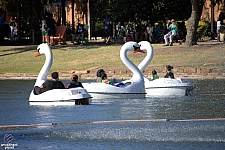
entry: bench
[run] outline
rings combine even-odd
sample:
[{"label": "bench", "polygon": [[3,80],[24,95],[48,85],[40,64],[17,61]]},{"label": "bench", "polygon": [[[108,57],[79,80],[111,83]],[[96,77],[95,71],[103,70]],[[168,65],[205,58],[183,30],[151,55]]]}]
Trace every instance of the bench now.
[{"label": "bench", "polygon": [[59,42],[61,45],[65,45],[66,43],[66,26],[58,26],[56,30],[56,35],[57,36],[53,37],[54,44],[57,45]]}]

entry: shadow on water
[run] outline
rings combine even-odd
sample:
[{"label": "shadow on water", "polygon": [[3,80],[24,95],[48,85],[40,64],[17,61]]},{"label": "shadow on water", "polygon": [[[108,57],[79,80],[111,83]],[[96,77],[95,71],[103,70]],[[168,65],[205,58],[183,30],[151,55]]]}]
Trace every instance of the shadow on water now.
[{"label": "shadow on water", "polygon": [[225,80],[223,79],[206,79],[202,80],[193,80],[193,82],[195,86],[196,93],[199,95],[209,95],[213,96],[220,95],[225,95]]}]

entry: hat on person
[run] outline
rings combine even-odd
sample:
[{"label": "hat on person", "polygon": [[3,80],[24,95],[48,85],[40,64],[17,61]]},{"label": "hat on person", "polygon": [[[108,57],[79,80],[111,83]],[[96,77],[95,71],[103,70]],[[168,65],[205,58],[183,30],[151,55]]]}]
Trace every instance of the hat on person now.
[{"label": "hat on person", "polygon": [[53,79],[58,79],[58,72],[53,72],[51,75]]}]

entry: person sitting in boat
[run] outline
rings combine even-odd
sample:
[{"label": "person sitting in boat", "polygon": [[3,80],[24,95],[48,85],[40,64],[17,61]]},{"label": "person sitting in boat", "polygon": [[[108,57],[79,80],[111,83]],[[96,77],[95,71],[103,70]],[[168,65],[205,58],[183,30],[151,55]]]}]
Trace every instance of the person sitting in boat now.
[{"label": "person sitting in boat", "polygon": [[106,84],[111,84],[111,81],[107,79],[107,74],[105,72],[102,76],[102,82]]},{"label": "person sitting in boat", "polygon": [[71,81],[71,82],[67,84],[66,88],[71,88],[80,87],[84,88],[83,87],[82,83],[78,81],[78,76],[75,74],[74,74],[70,77]]},{"label": "person sitting in boat", "polygon": [[34,88],[34,94],[36,95],[40,94],[49,90],[56,89],[65,89],[64,85],[60,80],[59,82],[59,77],[58,72],[54,72],[51,74],[52,80],[46,80],[40,87],[36,86]]},{"label": "person sitting in boat", "polygon": [[97,76],[96,82],[102,82],[102,77],[105,73],[106,72],[102,69],[99,69],[96,74]]},{"label": "person sitting in boat", "polygon": [[159,79],[159,75],[158,77],[157,72],[158,71],[154,70],[152,72],[152,78],[153,76],[152,80]]},{"label": "person sitting in boat", "polygon": [[[97,76],[96,82],[102,82],[103,79],[102,79],[105,75],[105,73],[107,77],[107,75],[103,69],[99,69],[96,74]],[[109,82],[113,85],[117,85],[118,86],[122,84],[123,83],[119,84],[118,85],[119,81],[118,83],[117,79],[114,78]]]},{"label": "person sitting in boat", "polygon": [[174,73],[172,72],[173,66],[167,65],[165,68],[167,73],[166,74],[164,77],[165,78],[170,78],[174,79]]}]

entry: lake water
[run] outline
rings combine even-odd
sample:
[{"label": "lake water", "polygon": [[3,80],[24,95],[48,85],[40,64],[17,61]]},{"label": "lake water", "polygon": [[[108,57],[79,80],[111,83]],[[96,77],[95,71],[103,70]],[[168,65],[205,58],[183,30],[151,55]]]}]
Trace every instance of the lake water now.
[{"label": "lake water", "polygon": [[[134,99],[93,100],[91,105],[61,106],[53,106],[49,107],[37,106],[30,106],[28,102],[29,95],[34,84],[34,80],[0,80],[0,149],[33,150],[63,150],[67,149],[86,150],[92,150],[107,149],[114,150],[118,149],[123,150],[147,150],[151,149],[155,150],[186,150],[213,149],[221,150],[225,148],[225,80],[192,80],[195,86],[196,95],[189,97],[172,97],[156,98]],[[6,128],[5,125],[28,125],[25,127],[20,126],[13,128]],[[62,82],[67,83],[67,81]]]}]

